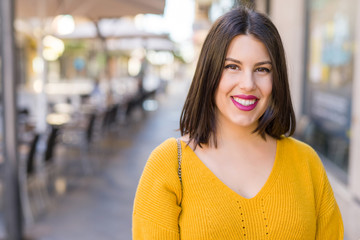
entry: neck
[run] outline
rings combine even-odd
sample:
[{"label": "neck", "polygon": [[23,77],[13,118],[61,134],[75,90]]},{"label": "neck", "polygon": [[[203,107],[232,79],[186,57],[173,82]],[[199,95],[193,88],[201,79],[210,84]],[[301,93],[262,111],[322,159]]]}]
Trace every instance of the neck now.
[{"label": "neck", "polygon": [[230,123],[219,123],[217,127],[216,139],[217,139],[217,148],[230,147],[240,147],[238,146],[244,147],[256,144],[263,144],[272,137],[267,136],[265,141],[258,133],[253,131],[256,129],[257,125],[254,124],[253,126],[243,127]]}]

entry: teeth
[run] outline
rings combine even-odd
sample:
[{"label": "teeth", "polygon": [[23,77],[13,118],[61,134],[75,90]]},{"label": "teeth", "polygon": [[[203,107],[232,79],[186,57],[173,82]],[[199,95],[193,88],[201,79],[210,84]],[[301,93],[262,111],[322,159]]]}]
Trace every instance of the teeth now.
[{"label": "teeth", "polygon": [[244,106],[248,106],[254,104],[256,101],[256,99],[248,100],[243,99],[235,97],[233,97],[234,100],[240,104]]}]

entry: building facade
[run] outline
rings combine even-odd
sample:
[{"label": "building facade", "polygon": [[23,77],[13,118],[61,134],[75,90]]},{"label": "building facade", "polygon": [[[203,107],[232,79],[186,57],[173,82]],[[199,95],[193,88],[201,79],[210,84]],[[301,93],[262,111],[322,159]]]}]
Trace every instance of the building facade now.
[{"label": "building facade", "polygon": [[357,91],[360,89],[360,35],[358,29],[360,29],[360,0],[295,0],[291,1],[279,0],[255,0],[256,8],[268,14],[278,28],[283,40],[287,57],[291,90],[298,123],[296,136],[314,147],[319,154],[326,168],[344,219],[345,232],[347,239],[360,239],[360,234],[360,180],[360,130],[360,97]]}]

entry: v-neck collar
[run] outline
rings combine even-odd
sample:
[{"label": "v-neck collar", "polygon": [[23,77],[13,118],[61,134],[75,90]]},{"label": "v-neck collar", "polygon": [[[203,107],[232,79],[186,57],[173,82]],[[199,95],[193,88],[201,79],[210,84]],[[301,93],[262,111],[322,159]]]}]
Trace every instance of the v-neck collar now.
[{"label": "v-neck collar", "polygon": [[186,158],[192,159],[192,162],[198,170],[202,172],[204,176],[210,179],[213,179],[214,184],[216,184],[222,188],[226,192],[234,197],[238,199],[250,201],[255,201],[258,199],[262,199],[268,194],[272,187],[276,182],[277,179],[280,174],[282,168],[283,162],[280,157],[283,146],[283,142],[281,138],[280,140],[276,140],[276,153],[274,163],[270,174],[268,178],[258,193],[254,197],[248,198],[244,197],[232,189],[217,177],[205,164],[196,154],[185,142],[181,141],[183,156],[187,156]]}]

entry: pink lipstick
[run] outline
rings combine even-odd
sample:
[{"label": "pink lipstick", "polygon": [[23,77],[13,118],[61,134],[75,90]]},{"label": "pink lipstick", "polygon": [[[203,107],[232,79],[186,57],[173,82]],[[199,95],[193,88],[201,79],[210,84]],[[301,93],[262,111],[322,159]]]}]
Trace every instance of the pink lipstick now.
[{"label": "pink lipstick", "polygon": [[236,96],[232,96],[231,99],[235,106],[239,109],[243,111],[250,111],[254,109],[257,105],[259,99],[255,96],[251,95],[234,95]]}]

